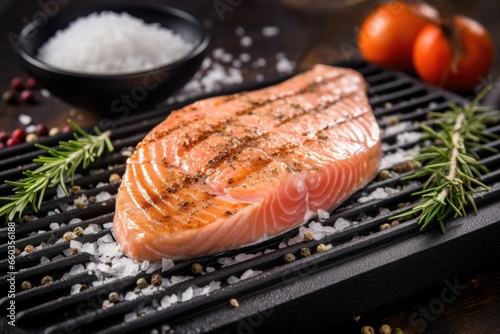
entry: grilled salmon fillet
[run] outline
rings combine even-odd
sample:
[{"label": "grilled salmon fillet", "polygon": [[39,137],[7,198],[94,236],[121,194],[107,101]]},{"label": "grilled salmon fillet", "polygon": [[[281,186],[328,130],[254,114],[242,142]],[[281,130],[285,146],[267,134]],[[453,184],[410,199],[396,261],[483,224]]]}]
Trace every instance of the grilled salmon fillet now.
[{"label": "grilled salmon fillet", "polygon": [[212,254],[258,242],[296,227],[316,215],[318,209],[332,210],[354,192],[368,183],[377,173],[381,157],[381,137],[378,125],[367,100],[365,83],[361,75],[353,70],[317,64],[311,69],[277,85],[261,90],[201,100],[172,113],[146,136],[129,159],[117,196],[113,227],[114,236],[124,253],[137,260],[186,259]]}]

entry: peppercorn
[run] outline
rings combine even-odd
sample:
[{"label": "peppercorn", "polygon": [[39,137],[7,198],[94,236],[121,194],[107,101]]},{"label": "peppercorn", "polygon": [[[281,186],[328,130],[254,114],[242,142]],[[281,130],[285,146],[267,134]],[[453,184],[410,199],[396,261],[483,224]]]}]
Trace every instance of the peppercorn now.
[{"label": "peppercorn", "polygon": [[65,241],[69,241],[73,239],[74,237],[74,233],[69,231],[65,233],[64,232],[63,238]]},{"label": "peppercorn", "polygon": [[380,171],[379,176],[380,180],[386,180],[391,178],[394,176],[386,169],[384,169]]},{"label": "peppercorn", "polygon": [[404,331],[400,328],[396,328],[394,332],[394,334],[404,334]]},{"label": "peppercorn", "polygon": [[235,308],[239,307],[239,303],[238,303],[237,299],[233,298],[229,300],[230,305]]},{"label": "peppercorn", "polygon": [[119,294],[117,292],[113,291],[114,292],[109,293],[108,298],[111,302],[115,303],[119,301]]},{"label": "peppercorn", "polygon": [[304,232],[304,242],[307,242],[312,241],[314,236],[312,232],[307,230],[307,231]]},{"label": "peppercorn", "polygon": [[399,123],[399,118],[396,116],[391,116],[387,118],[387,123],[389,126],[393,126]]},{"label": "peppercorn", "polygon": [[54,127],[52,128],[51,128],[49,132],[49,136],[55,136],[59,134],[60,133],[60,129],[58,127]]},{"label": "peppercorn", "polygon": [[386,230],[392,227],[391,226],[391,225],[387,223],[383,223],[385,224],[380,225],[379,230],[381,231]]},{"label": "peppercorn", "polygon": [[84,291],[84,290],[88,289],[88,286],[85,284],[81,284],[80,288],[80,292]]},{"label": "peppercorn", "polygon": [[390,223],[391,227],[395,227],[395,226],[399,225],[399,221],[398,220],[394,220],[391,224]]},{"label": "peppercorn", "polygon": [[370,326],[365,326],[361,329],[361,333],[364,334],[375,334],[375,330]]},{"label": "peppercorn", "polygon": [[316,250],[319,252],[323,252],[327,251],[327,246],[322,243],[318,245],[317,244]]},{"label": "peppercorn", "polygon": [[12,77],[10,84],[12,88],[12,89],[17,90],[22,90],[24,87],[23,79],[20,77],[14,77],[13,79]]},{"label": "peppercorn", "polygon": [[7,146],[2,142],[0,142],[0,150],[5,148]]},{"label": "peppercorn", "polygon": [[77,199],[75,199],[74,202],[74,206],[78,208],[81,208],[85,206],[85,204],[83,200],[79,198]]},{"label": "peppercorn", "polygon": [[120,175],[116,173],[114,173],[110,175],[109,180],[110,183],[114,183],[120,181],[121,179]]},{"label": "peppercorn", "polygon": [[295,261],[296,259],[295,255],[291,253],[287,253],[289,254],[285,254],[283,258],[285,263],[289,263]]},{"label": "peppercorn", "polygon": [[16,137],[12,137],[7,140],[6,145],[8,147],[12,147],[18,145],[22,143],[20,139]]},{"label": "peppercorn", "polygon": [[23,252],[18,248],[15,248],[14,255],[17,256]]},{"label": "peppercorn", "polygon": [[76,236],[80,236],[82,235],[84,230],[83,229],[81,226],[77,226],[77,228],[76,226],[73,232]]},{"label": "peppercorn", "polygon": [[202,265],[198,263],[195,263],[191,265],[191,271],[195,274],[199,274],[201,273],[203,269]]},{"label": "peppercorn", "polygon": [[75,130],[69,125],[67,125],[63,127],[62,132],[65,133],[73,132]]},{"label": "peppercorn", "polygon": [[74,255],[78,254],[79,252],[80,251],[76,248],[71,248],[71,254]]},{"label": "peppercorn", "polygon": [[81,193],[81,187],[77,185],[73,185],[71,189],[71,191],[73,194],[77,194]]},{"label": "peppercorn", "polygon": [[30,282],[28,281],[23,281],[21,284],[21,289],[24,290],[28,290],[32,288],[32,286]]},{"label": "peppercorn", "polygon": [[2,96],[3,101],[7,104],[15,104],[18,102],[17,99],[16,95],[13,91],[9,90],[8,90],[4,92]]},{"label": "peppercorn", "polygon": [[23,91],[22,90],[20,97],[23,102],[30,104],[35,102],[35,96],[33,91],[28,89],[27,89]]},{"label": "peppercorn", "polygon": [[35,128],[35,135],[36,133],[39,137],[46,136],[49,134],[47,127],[43,124],[37,124]]},{"label": "peppercorn", "polygon": [[141,277],[142,278],[139,278],[136,282],[136,284],[139,289],[143,289],[147,287],[148,283],[147,283],[146,279],[145,279]]},{"label": "peppercorn", "polygon": [[12,137],[17,137],[21,142],[25,140],[27,135],[26,131],[25,130],[21,128],[16,128],[12,133]]},{"label": "peppercorn", "polygon": [[23,215],[21,219],[21,223],[26,223],[30,222],[32,218],[30,217],[32,216],[27,215]]},{"label": "peppercorn", "polygon": [[35,133],[31,133],[26,136],[26,142],[29,143],[37,142],[39,139],[39,138]]},{"label": "peppercorn", "polygon": [[0,131],[0,142],[4,143],[8,142],[7,141],[10,137],[7,132],[3,131]]},{"label": "peppercorn", "polygon": [[48,284],[53,282],[53,277],[48,275],[46,276],[44,276],[41,280],[41,284],[43,285]]},{"label": "peppercorn", "polygon": [[379,329],[379,333],[384,334],[391,334],[392,332],[392,330],[390,326],[386,324],[383,324]]},{"label": "peppercorn", "polygon": [[302,257],[307,257],[311,255],[310,249],[306,247],[305,248],[301,248],[301,249],[300,253]]},{"label": "peppercorn", "polygon": [[157,273],[157,274],[152,275],[151,280],[151,285],[158,287],[162,285],[163,279],[162,275]]},{"label": "peppercorn", "polygon": [[30,77],[27,80],[27,86],[30,88],[36,88],[37,86],[37,84],[34,78]]},{"label": "peppercorn", "polygon": [[95,196],[90,196],[88,199],[89,203],[96,203],[97,200]]},{"label": "peppercorn", "polygon": [[24,250],[26,253],[30,253],[34,251],[35,249],[36,248],[32,245],[27,245],[24,249]]}]

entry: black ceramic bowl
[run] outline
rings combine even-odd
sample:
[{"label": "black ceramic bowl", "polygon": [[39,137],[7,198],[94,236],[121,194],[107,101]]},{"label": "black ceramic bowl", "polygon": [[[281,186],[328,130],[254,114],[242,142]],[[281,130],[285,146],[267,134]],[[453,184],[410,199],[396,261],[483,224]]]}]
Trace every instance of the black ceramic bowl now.
[{"label": "black ceramic bowl", "polygon": [[[21,32],[17,47],[18,54],[25,69],[40,85],[62,100],[76,106],[95,110],[101,113],[122,116],[131,112],[148,109],[163,101],[189,81],[199,68],[205,55],[205,51],[209,41],[208,33],[201,23],[190,14],[174,8],[158,5],[120,5],[112,6],[97,5],[73,8],[62,12],[41,23],[33,22],[25,27]],[[122,74],[89,74],[58,69],[37,59],[38,49],[59,30],[68,27],[69,23],[80,17],[105,10],[119,12],[124,12],[141,19],[146,23],[157,23],[166,28],[170,29],[194,45],[193,49],[184,57],[172,63],[145,71]]]}]

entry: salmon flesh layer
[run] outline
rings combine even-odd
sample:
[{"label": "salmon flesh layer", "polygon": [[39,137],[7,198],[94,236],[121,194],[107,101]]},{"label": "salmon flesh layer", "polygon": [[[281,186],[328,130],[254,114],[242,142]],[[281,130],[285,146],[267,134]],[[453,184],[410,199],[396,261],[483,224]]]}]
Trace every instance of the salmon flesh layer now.
[{"label": "salmon flesh layer", "polygon": [[186,259],[212,254],[258,242],[296,227],[316,215],[319,209],[332,210],[354,192],[367,184],[377,173],[381,158],[381,137],[378,125],[367,100],[365,83],[361,75],[353,70],[317,64],[311,69],[277,85],[261,90],[201,100],[174,112],[145,137],[129,160],[117,195],[113,229],[114,236],[124,253],[137,260]]}]

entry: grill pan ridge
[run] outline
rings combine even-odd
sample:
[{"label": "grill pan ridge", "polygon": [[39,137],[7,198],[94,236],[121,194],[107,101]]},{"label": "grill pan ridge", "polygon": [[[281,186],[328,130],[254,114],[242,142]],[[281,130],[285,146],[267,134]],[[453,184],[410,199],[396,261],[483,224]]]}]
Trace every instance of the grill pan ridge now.
[{"label": "grill pan ridge", "polygon": [[[482,162],[491,170],[481,180],[491,187],[491,191],[476,199],[480,214],[450,220],[447,224],[447,233],[443,235],[434,230],[419,232],[414,219],[380,232],[378,227],[401,210],[399,203],[416,201],[410,194],[422,186],[415,182],[405,187],[400,178],[412,172],[402,173],[386,180],[376,179],[354,195],[321,223],[332,226],[339,217],[358,221],[363,214],[372,217],[321,239],[279,248],[280,243],[297,235],[297,229],[259,244],[190,261],[177,261],[173,267],[162,273],[163,277],[190,274],[193,278],[132,300],[122,301],[109,308],[102,308],[102,303],[111,291],[122,292],[131,290],[140,276],[150,280],[153,273],[129,276],[107,284],[92,286],[96,274],[85,272],[62,278],[74,265],[88,262],[91,254],[85,253],[65,256],[53,261],[41,263],[41,258],[53,258],[69,248],[69,242],[57,243],[52,242],[77,226],[84,228],[92,224],[103,227],[101,231],[76,238],[82,243],[92,242],[112,232],[102,226],[112,221],[115,202],[113,198],[81,208],[47,214],[73,202],[77,195],[57,199],[55,189],[49,189],[36,220],[16,225],[16,247],[22,249],[28,244],[45,246],[27,255],[16,257],[16,327],[9,326],[6,311],[9,301],[7,297],[0,299],[2,314],[0,333],[187,333],[207,332],[228,333],[264,333],[307,332],[324,330],[339,322],[390,303],[500,257],[500,250],[497,246],[500,229],[498,210],[500,190],[500,155],[478,150]],[[380,126],[385,130],[392,117],[396,116],[401,121],[424,121],[429,110],[444,111],[450,103],[465,103],[464,98],[446,91],[426,85],[404,74],[387,70],[360,61],[339,65],[353,68],[363,74],[369,86],[369,99]],[[117,121],[111,124],[113,142],[116,152],[101,159],[88,171],[82,171],[76,183],[82,187],[87,198],[103,191],[116,194],[119,183],[107,183],[112,173],[123,174],[126,158],[119,153],[121,149],[135,145],[171,111],[192,101]],[[31,160],[44,152],[31,145],[26,144],[0,151],[0,174],[3,181],[22,178],[22,171],[35,168]],[[190,287],[203,287],[213,281],[222,282],[222,288],[155,312],[141,312],[168,295],[181,293]],[[230,257],[242,253],[264,252],[267,248],[276,250],[223,268],[216,262],[221,256]],[[382,199],[361,203],[355,200],[380,187],[402,187],[400,191]],[[290,77],[284,76],[227,89],[217,94],[226,94],[266,87]],[[416,144],[398,144],[395,133],[384,133],[384,153],[411,148]],[[8,231],[6,227],[0,229],[0,266],[4,273],[8,272],[7,249]],[[43,285],[35,284],[31,290],[21,291],[20,284],[25,279],[37,284],[44,275],[52,275],[54,282]],[[325,252],[314,252],[310,257],[300,257],[300,248],[307,247],[313,249],[320,243],[333,245]],[[226,283],[230,276],[238,276],[250,269],[259,270],[260,274],[233,284]],[[189,268],[195,262],[218,269],[202,275],[192,275]],[[44,145],[57,146],[57,141],[69,139],[69,135],[41,140]],[[70,296],[73,284],[87,284],[90,288]],[[282,258],[288,253],[296,254],[297,261],[285,263]],[[0,280],[3,291],[7,292],[9,275],[5,274]],[[139,317],[125,322],[125,315],[139,311]],[[69,225],[52,231],[49,225],[55,222]],[[8,194],[10,187],[1,183],[0,195]],[[500,124],[489,128],[490,132],[500,134]],[[240,307],[231,307],[228,301],[237,298]],[[499,149],[500,141],[496,140],[487,145]],[[382,214],[376,214],[381,207],[390,209]],[[403,131],[419,131],[416,125]],[[81,218],[76,224],[68,224],[73,218]],[[396,281],[392,279],[395,272],[399,276]]]}]

